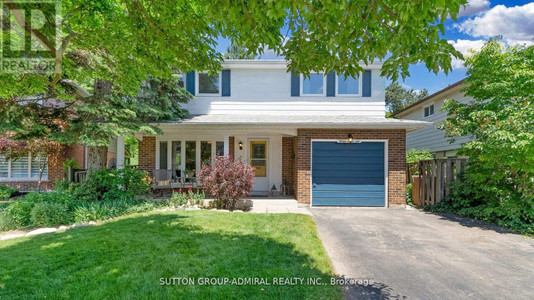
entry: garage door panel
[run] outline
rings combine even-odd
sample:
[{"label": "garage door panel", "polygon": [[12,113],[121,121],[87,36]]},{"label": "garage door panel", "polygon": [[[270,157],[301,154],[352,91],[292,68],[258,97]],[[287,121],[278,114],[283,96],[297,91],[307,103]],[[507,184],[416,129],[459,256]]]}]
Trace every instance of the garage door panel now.
[{"label": "garage door panel", "polygon": [[353,191],[360,192],[382,192],[386,191],[384,185],[362,185],[340,184],[320,184],[322,185],[317,185],[314,189],[314,191],[319,191],[317,192],[326,191],[345,191],[349,192]]},{"label": "garage door panel", "polygon": [[341,164],[345,163],[356,164],[378,164],[383,162],[383,156],[355,156],[342,156],[326,155],[320,156],[314,153],[314,157],[321,157],[322,159],[316,162],[314,160],[313,164]]},{"label": "garage door panel", "polygon": [[357,150],[351,149],[329,150],[323,149],[325,150],[314,150],[316,151],[315,155],[321,155],[333,157],[350,157],[354,158],[375,157],[382,157],[383,159],[383,154],[382,150],[367,150],[359,149]]},{"label": "garage door panel", "polygon": [[385,206],[385,176],[384,155],[385,151],[383,142],[342,143],[330,142],[312,142],[312,204],[319,206]]},{"label": "garage door panel", "polygon": [[380,184],[384,182],[384,178],[374,178],[370,177],[362,178],[345,178],[341,177],[343,178],[325,178],[321,179],[321,183],[319,183],[315,182],[317,186],[324,184],[340,184],[344,185],[347,184],[358,185],[362,184],[367,185],[376,185]]},{"label": "garage door panel", "polygon": [[376,207],[380,207],[384,206],[384,198],[364,198],[360,199],[350,198],[349,199],[337,198],[335,202],[332,202],[332,198],[327,197],[325,198],[314,198],[313,203],[314,206],[357,206]]},{"label": "garage door panel", "polygon": [[318,179],[314,183],[322,183],[321,179],[334,178],[362,178],[362,179],[370,177],[375,178],[380,178],[383,180],[383,176],[384,170],[364,170],[360,172],[356,172],[348,170],[315,170],[316,175]]},{"label": "garage door panel", "polygon": [[[370,170],[377,170],[377,168],[376,163],[358,163],[356,164],[352,163],[348,163],[326,164],[322,164],[318,163],[320,164],[314,164],[314,171],[323,170],[332,170],[332,169],[344,171],[349,171],[354,170],[354,168],[365,171]],[[383,171],[383,166],[381,166],[381,170]]]}]

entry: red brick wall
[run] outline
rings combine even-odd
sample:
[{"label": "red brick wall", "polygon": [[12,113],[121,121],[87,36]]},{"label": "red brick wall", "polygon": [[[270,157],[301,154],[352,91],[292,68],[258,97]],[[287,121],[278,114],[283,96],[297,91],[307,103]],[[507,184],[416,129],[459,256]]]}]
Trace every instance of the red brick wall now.
[{"label": "red brick wall", "polygon": [[350,132],[356,140],[376,139],[383,140],[388,140],[388,198],[390,207],[401,207],[405,205],[405,135],[405,130],[401,129],[381,130],[345,129],[299,129],[297,139],[297,154],[296,158],[297,186],[296,197],[299,203],[310,203],[311,195],[310,185],[311,181],[311,139],[346,139]]},{"label": "red brick wall", "polygon": [[229,137],[229,154],[231,158],[235,157],[235,137],[231,136],[233,137]]},{"label": "red brick wall", "polygon": [[67,158],[73,159],[77,163],[79,168],[81,169],[85,168],[85,149],[84,145],[77,144],[73,144],[73,145],[68,146],[67,151],[67,155],[66,153]]},{"label": "red brick wall", "polygon": [[295,187],[296,179],[296,170],[295,166],[296,160],[295,146],[297,139],[294,137],[283,137],[282,140],[282,181],[287,183],[287,185]]},{"label": "red brick wall", "polygon": [[150,136],[144,136],[140,142],[139,140],[139,168],[152,174],[155,169],[156,155],[156,137]]}]

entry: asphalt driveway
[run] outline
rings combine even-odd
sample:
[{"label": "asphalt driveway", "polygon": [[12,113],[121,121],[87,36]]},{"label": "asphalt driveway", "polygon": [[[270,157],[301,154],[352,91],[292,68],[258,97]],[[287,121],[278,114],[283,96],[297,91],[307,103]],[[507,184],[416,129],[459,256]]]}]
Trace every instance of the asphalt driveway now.
[{"label": "asphalt driveway", "polygon": [[412,209],[320,208],[311,208],[322,240],[338,274],[348,278],[371,279],[375,282],[372,286],[353,286],[346,288],[347,299],[385,299],[389,298],[412,299],[534,299],[534,239],[510,233],[495,227],[467,219],[444,215],[437,215]]}]

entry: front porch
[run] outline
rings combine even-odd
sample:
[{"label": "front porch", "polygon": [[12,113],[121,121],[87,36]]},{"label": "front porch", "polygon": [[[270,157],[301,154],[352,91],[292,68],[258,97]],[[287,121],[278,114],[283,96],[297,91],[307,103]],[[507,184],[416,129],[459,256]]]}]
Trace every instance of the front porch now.
[{"label": "front porch", "polygon": [[[252,195],[267,197],[272,195],[279,196],[294,195],[296,179],[295,164],[295,152],[296,130],[261,130],[239,129],[223,130],[219,129],[201,130],[197,129],[187,130],[176,126],[164,128],[164,134],[159,136],[139,136],[139,167],[152,175],[158,193],[167,193],[173,190],[192,188],[202,189],[196,177],[196,173],[203,163],[209,163],[214,157],[227,155],[231,157],[245,161],[255,167],[255,180]],[[122,163],[118,154],[118,166]]]}]

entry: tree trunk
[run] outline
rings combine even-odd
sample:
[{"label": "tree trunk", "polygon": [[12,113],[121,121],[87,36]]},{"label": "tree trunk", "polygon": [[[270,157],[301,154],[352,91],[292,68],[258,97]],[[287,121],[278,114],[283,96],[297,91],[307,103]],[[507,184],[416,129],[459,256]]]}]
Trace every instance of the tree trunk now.
[{"label": "tree trunk", "polygon": [[88,172],[92,172],[98,170],[104,169],[106,168],[107,158],[107,153],[108,147],[106,146],[88,146],[87,149],[87,166]]},{"label": "tree trunk", "polygon": [[[47,159],[40,159],[39,162],[39,172],[37,184],[37,191],[40,192],[40,189],[42,181],[42,177],[45,167],[46,169],[47,163]],[[42,160],[42,164],[41,162]]]}]

